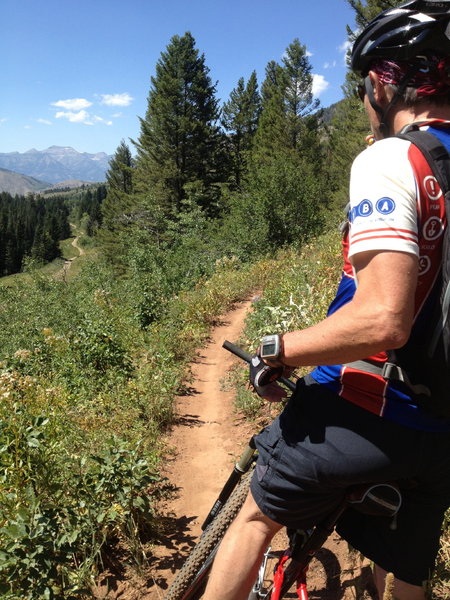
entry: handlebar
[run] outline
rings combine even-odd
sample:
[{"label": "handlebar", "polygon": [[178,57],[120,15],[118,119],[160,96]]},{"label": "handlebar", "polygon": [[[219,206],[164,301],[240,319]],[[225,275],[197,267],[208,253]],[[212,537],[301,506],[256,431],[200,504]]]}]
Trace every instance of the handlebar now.
[{"label": "handlebar", "polygon": [[[223,343],[223,347],[240,358],[248,363],[251,363],[252,356],[248,353],[229,341],[225,340]],[[293,392],[297,388],[295,382],[285,377],[281,377],[278,381],[284,385]]]}]

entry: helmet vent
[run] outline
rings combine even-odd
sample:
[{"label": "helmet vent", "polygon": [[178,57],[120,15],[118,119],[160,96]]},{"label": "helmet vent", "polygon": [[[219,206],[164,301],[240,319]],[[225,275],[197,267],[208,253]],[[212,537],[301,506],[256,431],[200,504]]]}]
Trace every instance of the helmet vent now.
[{"label": "helmet vent", "polygon": [[411,19],[414,19],[421,22],[428,22],[435,21],[435,18],[434,18],[429,15],[428,15],[421,13],[417,13],[413,15],[411,15]]}]

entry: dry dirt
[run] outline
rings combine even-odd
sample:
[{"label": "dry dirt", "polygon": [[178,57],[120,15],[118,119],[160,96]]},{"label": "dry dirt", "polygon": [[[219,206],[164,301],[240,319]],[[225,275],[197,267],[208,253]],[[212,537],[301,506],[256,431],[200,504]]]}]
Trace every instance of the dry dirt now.
[{"label": "dry dirt", "polygon": [[[157,544],[152,547],[148,563],[139,577],[131,567],[112,577],[105,574],[95,591],[96,598],[108,600],[161,600],[188,552],[192,548],[201,532],[201,525],[254,429],[234,411],[232,391],[224,391],[221,381],[234,361],[238,360],[221,347],[225,338],[236,343],[242,330],[245,317],[251,307],[251,300],[237,305],[212,332],[209,344],[199,351],[197,360],[192,366],[193,380],[190,392],[178,399],[176,421],[166,440],[169,450],[163,473],[171,483],[176,493],[160,510],[164,516],[164,524]],[[371,584],[368,564],[358,556],[350,556],[345,542],[333,534],[310,567],[308,577],[309,600],[377,600]]]}]

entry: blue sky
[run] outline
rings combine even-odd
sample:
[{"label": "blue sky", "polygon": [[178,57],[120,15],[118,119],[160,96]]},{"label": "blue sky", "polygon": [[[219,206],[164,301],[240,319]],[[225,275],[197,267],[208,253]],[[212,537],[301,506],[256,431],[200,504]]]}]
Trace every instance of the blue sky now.
[{"label": "blue sky", "polygon": [[324,107],[342,99],[342,86],[346,72],[345,59],[346,25],[354,26],[354,15],[346,0],[9,0],[1,0],[0,73],[2,83],[0,97],[0,152],[42,150],[52,145],[70,146],[81,152],[114,152],[122,139],[139,137],[139,118],[145,115],[150,82],[157,61],[173,35],[191,32],[217,86],[217,98],[225,102],[240,77],[248,78],[255,69],[259,83],[263,82],[265,67],[270,60],[280,61],[287,46],[296,38],[307,47],[314,75],[315,90]]}]

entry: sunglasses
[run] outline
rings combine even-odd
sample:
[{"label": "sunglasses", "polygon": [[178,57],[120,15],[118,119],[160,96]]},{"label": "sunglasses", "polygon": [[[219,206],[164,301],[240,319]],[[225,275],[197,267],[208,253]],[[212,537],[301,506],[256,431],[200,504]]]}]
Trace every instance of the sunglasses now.
[{"label": "sunglasses", "polygon": [[366,87],[364,82],[363,82],[359,84],[358,85],[356,90],[357,94],[357,95],[361,101],[362,102],[364,102],[364,99],[367,92],[366,91]]}]

